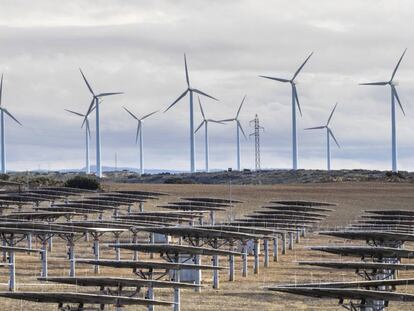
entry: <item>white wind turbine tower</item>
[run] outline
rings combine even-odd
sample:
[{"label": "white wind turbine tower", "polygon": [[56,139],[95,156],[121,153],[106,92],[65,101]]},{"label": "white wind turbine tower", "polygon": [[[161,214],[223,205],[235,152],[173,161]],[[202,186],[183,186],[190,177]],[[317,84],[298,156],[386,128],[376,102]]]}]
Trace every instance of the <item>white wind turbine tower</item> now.
[{"label": "white wind turbine tower", "polygon": [[396,116],[395,101],[396,99],[404,115],[405,113],[399,98],[396,88],[396,84],[393,80],[403,58],[407,50],[405,49],[398,62],[393,72],[389,81],[382,82],[364,83],[359,84],[362,85],[377,85],[382,86],[389,85],[391,90],[391,112],[392,134],[392,172],[398,172],[397,163],[397,149],[396,126]]},{"label": "white wind turbine tower", "polygon": [[220,122],[233,122],[233,120],[236,124],[236,133],[237,153],[237,170],[240,171],[241,169],[241,160],[240,141],[240,130],[242,133],[246,140],[247,138],[239,120],[239,115],[246,98],[246,94],[242,100],[237,112],[235,118],[220,120]]},{"label": "white wind turbine tower", "polygon": [[298,167],[298,161],[297,138],[296,114],[296,104],[300,114],[302,116],[301,108],[299,102],[295,79],[313,54],[313,51],[297,70],[291,79],[287,79],[260,75],[260,77],[277,81],[285,83],[291,83],[292,100],[291,98],[292,112],[292,160],[293,168],[295,171]]},{"label": "white wind turbine tower", "polygon": [[198,96],[198,100],[200,108],[200,109],[203,119],[203,120],[200,124],[195,131],[195,133],[199,131],[204,124],[205,134],[205,171],[208,172],[209,172],[209,147],[208,130],[208,126],[209,122],[223,124],[223,122],[211,119],[206,119],[206,117],[199,97]]},{"label": "white wind turbine tower", "polygon": [[[71,110],[66,109],[64,110],[70,113],[81,117],[85,119],[85,170],[86,174],[90,174],[90,161],[89,157],[90,145],[90,139],[91,135],[90,128],[89,119],[89,115],[82,114]],[[82,126],[83,128],[83,123]]]},{"label": "white wind turbine tower", "polygon": [[333,109],[330,115],[326,124],[326,125],[308,128],[304,129],[307,130],[326,129],[327,149],[327,170],[330,171],[331,169],[331,159],[330,142],[330,138],[332,138],[335,142],[339,149],[340,147],[340,146],[331,129],[329,126],[331,120],[338,104],[336,104]]},{"label": "white wind turbine tower", "polygon": [[193,97],[193,93],[195,93],[208,97],[212,99],[217,100],[217,99],[197,89],[191,87],[189,77],[186,58],[186,55],[184,54],[185,73],[186,75],[187,89],[167,108],[164,112],[166,112],[178,102],[189,93],[190,113],[190,155],[191,161],[190,168],[192,173],[196,172],[195,161],[195,151],[194,128],[194,112]]},{"label": "white wind turbine tower", "polygon": [[7,173],[6,164],[6,155],[5,136],[5,114],[7,115],[20,125],[22,125],[6,108],[2,107],[2,99],[3,79],[3,74],[2,74],[0,82],[0,109],[1,129],[1,154],[2,174],[6,174]]},{"label": "white wind turbine tower", "polygon": [[123,92],[115,92],[103,93],[95,94],[83,73],[81,69],[79,69],[84,80],[87,86],[93,97],[91,103],[87,112],[85,116],[84,123],[86,122],[86,116],[89,116],[93,109],[95,109],[96,117],[96,174],[98,177],[102,177],[101,153],[101,149],[100,128],[100,100],[102,97],[114,95],[123,94]]},{"label": "white wind turbine tower", "polygon": [[139,138],[140,152],[140,175],[144,174],[144,155],[143,138],[144,140],[143,131],[143,120],[149,117],[158,112],[159,111],[155,111],[148,114],[139,119],[138,117],[125,107],[123,107],[125,111],[127,111],[137,122],[136,143],[137,143]]}]

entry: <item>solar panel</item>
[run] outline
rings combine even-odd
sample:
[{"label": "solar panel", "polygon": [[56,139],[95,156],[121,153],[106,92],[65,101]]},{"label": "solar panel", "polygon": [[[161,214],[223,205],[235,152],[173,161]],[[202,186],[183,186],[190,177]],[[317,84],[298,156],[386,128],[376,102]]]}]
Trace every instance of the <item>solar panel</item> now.
[{"label": "solar panel", "polygon": [[287,205],[304,206],[308,206],[312,207],[317,206],[317,207],[326,206],[336,206],[336,204],[324,202],[307,201],[303,200],[277,200],[273,201],[270,201],[270,203],[276,204]]},{"label": "solar panel", "polygon": [[368,230],[364,231],[358,230],[360,231],[351,231],[348,230],[344,231],[323,231],[318,234],[338,237],[349,239],[367,240],[388,241],[414,241],[414,234],[406,234],[390,232],[380,231]]},{"label": "solar panel", "polygon": [[274,219],[278,219],[297,220],[301,221],[303,220],[318,221],[322,221],[323,219],[324,218],[317,217],[313,217],[297,215],[277,215],[279,214],[274,215],[270,214],[271,215],[254,214],[246,215],[246,217],[250,218],[261,219],[270,219],[270,220]]},{"label": "solar panel", "polygon": [[25,248],[12,246],[8,246],[0,245],[0,251],[13,252],[22,252],[27,253],[29,252],[34,253],[38,253],[43,251],[39,249],[28,248]]},{"label": "solar panel", "polygon": [[365,210],[364,212],[368,213],[384,215],[409,215],[414,216],[414,211],[410,210]]},{"label": "solar panel", "polygon": [[0,220],[1,219],[7,220],[8,218],[15,219],[25,219],[29,220],[42,219],[53,218],[53,219],[61,217],[75,216],[78,214],[74,212],[61,212],[43,211],[38,211],[36,212],[17,212],[6,215],[4,215],[0,216]]},{"label": "solar panel", "polygon": [[232,200],[221,198],[202,197],[183,197],[182,200],[197,202],[202,202],[221,203],[228,204],[237,203],[243,203],[242,201],[236,200]]},{"label": "solar panel", "polygon": [[225,269],[222,267],[207,265],[202,265],[183,263],[164,262],[154,261],[146,261],[124,260],[104,260],[82,259],[77,259],[76,262],[78,264],[86,264],[104,266],[116,268],[146,269],[163,270],[180,270],[184,269],[203,270],[220,270]]},{"label": "solar panel", "polygon": [[275,210],[291,211],[295,211],[322,212],[332,212],[335,210],[325,208],[309,206],[297,205],[265,205],[267,206],[263,206],[263,208]]},{"label": "solar panel", "polygon": [[201,247],[183,245],[169,244],[162,244],[157,243],[155,244],[110,244],[109,247],[125,249],[136,251],[151,253],[172,254],[183,255],[181,254],[190,255],[201,255],[214,256],[212,255],[228,256],[233,255],[238,256],[242,256],[243,254],[238,252]]},{"label": "solar panel", "polygon": [[325,218],[329,215],[325,214],[317,213],[313,212],[295,211],[285,210],[287,211],[279,210],[257,210],[259,211],[254,211],[254,213],[268,215],[272,215],[279,216],[277,215],[283,216],[281,215],[290,216],[297,216],[312,217]]},{"label": "solar panel", "polygon": [[188,283],[167,281],[147,279],[128,278],[108,277],[49,277],[47,278],[38,278],[39,281],[45,282],[49,282],[67,284],[79,286],[86,286],[109,287],[141,287],[164,288],[176,288],[189,289],[203,287],[203,285],[192,284]]},{"label": "solar panel", "polygon": [[292,224],[294,223],[278,222],[254,221],[256,220],[253,219],[239,219],[241,220],[237,220],[227,223],[230,225],[237,226],[250,227],[271,228],[278,228],[282,229],[289,228],[294,229],[307,228],[311,228],[312,226],[308,224],[298,223]]},{"label": "solar panel", "polygon": [[295,224],[316,224],[320,222],[319,220],[299,219],[279,218],[266,218],[250,217],[252,218],[240,219],[235,219],[236,222],[245,222],[266,223],[270,223],[268,224],[274,223]]},{"label": "solar panel", "polygon": [[[144,199],[129,197],[114,196],[109,194],[102,194],[97,197],[92,197],[92,199],[98,198],[101,199],[110,201],[126,203],[127,204],[131,204],[145,202],[145,200]],[[89,199],[89,197],[88,197],[84,199]]]},{"label": "solar panel", "polygon": [[382,247],[360,246],[318,246],[316,247],[310,247],[311,250],[326,252],[334,254],[342,255],[347,256],[369,256],[382,258],[385,257],[408,258],[414,257],[414,251],[405,249],[389,247]]},{"label": "solar panel", "polygon": [[350,299],[363,300],[365,301],[369,299],[383,301],[406,301],[404,302],[414,301],[414,294],[407,294],[391,292],[371,290],[359,289],[331,288],[309,287],[274,287],[269,289],[269,290],[288,293],[305,296],[317,298],[326,298],[343,300],[344,299]]},{"label": "solar panel", "polygon": [[156,196],[168,196],[169,194],[161,192],[146,191],[134,190],[115,190],[117,191],[112,191],[118,193],[134,194],[139,195]]},{"label": "solar panel", "polygon": [[71,202],[63,203],[55,203],[50,206],[55,207],[63,207],[82,208],[93,209],[102,211],[103,210],[115,210],[119,208],[112,205],[107,205],[91,204],[93,203],[88,204],[87,202],[79,202],[69,201]]},{"label": "solar panel", "polygon": [[234,232],[239,232],[252,234],[269,235],[273,235],[283,233],[287,231],[285,230],[281,230],[269,229],[250,227],[246,227],[234,225],[223,225],[217,224],[219,225],[206,225],[200,226],[201,228],[210,229],[211,229]]},{"label": "solar panel", "polygon": [[138,230],[145,231],[162,234],[179,236],[184,237],[203,238],[212,239],[216,238],[221,239],[242,239],[240,240],[248,239],[263,238],[263,236],[243,233],[209,229],[203,229],[199,227],[166,227],[164,228],[160,227],[154,228],[144,227],[140,227],[136,229]]},{"label": "solar panel", "polygon": [[157,300],[154,300],[139,298],[95,294],[81,293],[77,292],[73,293],[69,292],[0,292],[0,297],[44,303],[62,303],[85,304],[113,305],[117,306],[126,305],[147,305],[170,306],[174,303]]},{"label": "solar panel", "polygon": [[229,207],[232,205],[220,203],[202,202],[196,201],[198,202],[191,202],[179,201],[177,202],[168,202],[169,205],[187,206],[206,207],[219,207],[224,208]]},{"label": "solar panel", "polygon": [[414,279],[410,278],[405,278],[403,279],[388,279],[360,281],[336,282],[331,282],[309,283],[304,283],[286,284],[269,287],[266,289],[272,290],[272,288],[283,287],[310,287],[333,288],[373,288],[381,286],[392,286],[392,287],[404,285],[414,285]]},{"label": "solar panel", "polygon": [[224,208],[212,207],[201,206],[187,205],[158,205],[157,207],[165,209],[181,210],[186,211],[225,211],[225,209]]},{"label": "solar panel", "polygon": [[48,212],[73,212],[79,214],[79,213],[83,214],[87,214],[102,213],[102,210],[94,209],[81,208],[73,207],[57,206],[53,206],[51,207],[37,207],[36,210]]},{"label": "solar panel", "polygon": [[410,221],[414,220],[414,216],[410,215],[362,215],[361,217],[362,219],[381,220],[405,220]]},{"label": "solar panel", "polygon": [[328,268],[339,269],[364,270],[414,270],[414,264],[389,263],[373,262],[367,262],[363,261],[359,262],[349,261],[299,261],[298,264],[301,265],[315,266]]}]

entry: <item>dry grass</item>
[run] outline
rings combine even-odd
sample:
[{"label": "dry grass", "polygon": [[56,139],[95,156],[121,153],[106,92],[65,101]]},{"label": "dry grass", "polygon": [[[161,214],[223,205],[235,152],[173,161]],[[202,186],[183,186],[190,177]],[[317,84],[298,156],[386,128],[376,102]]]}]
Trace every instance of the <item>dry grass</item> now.
[{"label": "dry grass", "polygon": [[[264,310],[343,310],[335,301],[323,301],[282,294],[267,292],[263,287],[278,283],[285,283],[309,281],[348,280],[357,280],[356,276],[351,272],[299,267],[292,262],[296,260],[325,259],[333,256],[307,251],[306,246],[333,243],[345,243],[341,240],[310,234],[306,239],[302,239],[300,244],[295,244],[295,250],[280,258],[280,262],[272,262],[269,268],[261,268],[259,275],[252,275],[252,258],[249,258],[249,274],[247,278],[241,278],[241,261],[236,262],[236,282],[228,282],[226,270],[221,273],[220,290],[212,290],[211,285],[211,273],[203,273],[205,287],[200,294],[189,290],[182,291],[182,310],[250,310],[254,308]],[[404,184],[361,183],[285,185],[265,186],[231,186],[231,194],[233,198],[243,200],[245,203],[235,208],[234,213],[240,215],[250,212],[272,199],[305,199],[334,202],[338,204],[336,210],[322,225],[323,227],[345,225],[359,216],[364,209],[381,208],[397,208],[412,209],[414,201],[414,185]],[[110,184],[109,188],[153,190],[167,192],[172,196],[160,200],[165,202],[173,200],[181,196],[207,196],[230,197],[230,186],[210,185],[122,185]],[[16,259],[18,290],[56,291],[57,290],[84,291],[85,288],[51,285],[42,286],[35,280],[40,272],[40,261],[36,255],[19,254]],[[49,276],[64,276],[68,274],[68,265],[64,242],[56,238],[49,262]],[[56,309],[56,305],[45,305],[4,299],[0,299],[2,303],[0,310],[16,311],[21,310],[31,311],[38,310],[47,311]],[[78,257],[92,257],[91,242],[87,243],[82,238],[77,246]],[[127,269],[120,270],[107,268],[101,268],[101,275],[132,277],[132,272]],[[172,300],[172,290],[155,289],[155,296],[159,299]],[[389,310],[409,311],[413,309],[410,303],[391,303]],[[92,266],[77,265],[77,276],[93,275]],[[1,290],[6,290],[7,270],[2,267],[0,274]],[[115,258],[113,250],[102,247],[102,258]],[[156,210],[155,205],[163,202],[151,202],[146,205],[146,210]],[[414,289],[400,287],[399,291],[414,293]],[[414,277],[414,273],[401,273],[399,277]],[[131,253],[126,251],[122,253],[122,258],[131,258]],[[125,310],[145,310],[145,307],[129,307]],[[105,238],[107,242],[112,242],[112,238],[109,236]],[[228,218],[228,214],[221,214],[222,219]],[[210,259],[205,258],[202,262],[207,263]],[[226,264],[223,257],[220,264]],[[160,307],[156,310],[170,310]]]}]

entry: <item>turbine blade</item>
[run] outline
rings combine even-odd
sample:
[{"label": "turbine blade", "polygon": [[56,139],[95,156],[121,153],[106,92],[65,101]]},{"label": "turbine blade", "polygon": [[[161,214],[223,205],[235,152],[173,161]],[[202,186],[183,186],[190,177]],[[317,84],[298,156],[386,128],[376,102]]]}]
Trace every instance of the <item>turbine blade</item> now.
[{"label": "turbine blade", "polygon": [[95,97],[93,97],[89,107],[86,114],[85,115],[84,120],[82,124],[82,128],[85,123],[90,113],[93,111],[94,107]]},{"label": "turbine blade", "polygon": [[125,94],[122,92],[110,92],[106,93],[101,93],[96,96],[97,97],[101,97],[114,95]]},{"label": "turbine blade", "polygon": [[[88,115],[89,115],[97,108],[95,107],[97,106],[93,105]],[[99,102],[102,103],[102,100]]]},{"label": "turbine blade", "polygon": [[295,73],[292,79],[292,81],[295,80],[295,79],[300,72],[308,61],[313,54],[313,51],[306,59],[298,69]]},{"label": "turbine blade", "polygon": [[219,120],[209,119],[206,121],[220,124],[224,124],[223,125],[225,124],[223,120]]},{"label": "turbine blade", "polygon": [[334,135],[332,131],[328,128],[329,133],[334,140],[336,144],[338,147],[339,148],[341,148],[340,145]]},{"label": "turbine blade", "polygon": [[394,81],[393,80],[397,71],[404,56],[407,50],[408,49],[405,49],[398,62],[392,74],[390,81]]},{"label": "turbine blade", "polygon": [[73,114],[84,117],[85,115],[82,114],[71,110],[65,109],[64,110],[66,111]]},{"label": "turbine blade", "polygon": [[197,133],[199,129],[203,126],[206,121],[204,121],[206,120],[202,121],[195,131],[194,133]]},{"label": "turbine blade", "polygon": [[300,105],[298,96],[297,91],[295,84],[293,84],[294,92],[295,101],[298,107],[300,115],[302,116],[301,106]]},{"label": "turbine blade", "polygon": [[1,75],[0,86],[0,106],[1,108],[2,100],[2,95],[3,81],[3,74]]},{"label": "turbine blade", "polygon": [[138,141],[139,135],[141,130],[141,126],[142,122],[140,121],[138,121],[136,136],[136,144]]},{"label": "turbine blade", "polygon": [[148,114],[141,118],[141,121],[151,116],[159,111],[159,110],[155,111],[154,111]]},{"label": "turbine blade", "polygon": [[96,96],[95,95],[90,85],[82,71],[80,67],[79,69],[81,74],[89,90],[92,94],[92,95]]},{"label": "turbine blade", "polygon": [[258,76],[260,77],[273,80],[286,83],[286,82],[290,82],[290,80],[286,79],[273,77],[260,75]]},{"label": "turbine blade", "polygon": [[242,133],[245,138],[246,140],[247,138],[247,137],[241,125],[240,121],[237,120],[237,125],[240,129]]},{"label": "turbine blade", "polygon": [[192,89],[192,91],[199,94],[210,98],[214,100],[218,101],[218,99],[201,91],[197,89]]},{"label": "turbine blade", "polygon": [[305,130],[310,130],[323,129],[327,127],[325,126],[316,126],[318,127],[305,128]]},{"label": "turbine blade", "polygon": [[245,101],[246,97],[246,95],[245,95],[242,100],[237,112],[235,119],[238,119],[238,117],[240,113],[242,107]]},{"label": "turbine blade", "polygon": [[129,114],[136,120],[140,120],[134,115],[136,114],[134,114],[129,110],[125,107],[123,106],[124,109],[127,113],[128,111],[128,115]]},{"label": "turbine blade", "polygon": [[188,93],[189,89],[188,89],[178,97],[164,112],[164,113],[166,112],[172,107],[179,101]]},{"label": "turbine blade", "polygon": [[198,100],[201,112],[202,115],[204,120],[206,120],[206,119],[202,106],[199,95],[198,97]]},{"label": "turbine blade", "polygon": [[230,118],[232,119],[228,119],[218,120],[218,122],[229,122],[237,120],[234,118]]},{"label": "turbine blade", "polygon": [[390,82],[373,82],[371,83],[361,83],[358,85],[386,85]]},{"label": "turbine blade", "polygon": [[336,103],[329,117],[327,122],[327,126],[328,126],[335,111],[338,104],[339,103]]},{"label": "turbine blade", "polygon": [[392,87],[392,92],[395,98],[396,98],[401,110],[402,110],[402,111],[405,117],[405,115],[406,115],[402,105],[399,98],[398,94],[394,85],[390,86]]},{"label": "turbine blade", "polygon": [[188,69],[186,57],[186,54],[184,54],[185,71],[186,76],[186,80],[188,88],[190,87],[190,83],[189,78]]},{"label": "turbine blade", "polygon": [[17,123],[22,126],[22,124],[10,113],[7,109],[3,108],[2,109],[4,112],[5,113]]}]

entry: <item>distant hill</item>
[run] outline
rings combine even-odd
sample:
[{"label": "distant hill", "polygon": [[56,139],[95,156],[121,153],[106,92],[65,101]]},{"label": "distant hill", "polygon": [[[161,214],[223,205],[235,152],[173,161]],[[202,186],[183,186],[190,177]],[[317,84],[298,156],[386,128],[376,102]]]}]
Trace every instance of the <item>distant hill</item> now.
[{"label": "distant hill", "polygon": [[[227,172],[228,171],[217,171],[208,173],[200,172],[192,174],[188,173],[166,171],[162,170],[152,170],[157,173],[148,173],[141,175],[135,171],[126,170],[104,170],[104,175],[103,180],[107,182],[130,183],[177,184],[227,184],[252,185],[261,184],[265,185],[280,184],[311,183],[342,182],[384,182],[407,183],[414,183],[414,172],[408,172],[402,171],[396,174],[387,171],[365,170],[337,170],[329,172],[322,170],[285,170],[281,169],[269,170],[265,170],[258,172],[248,170]],[[4,177],[3,180],[15,181],[25,183],[32,183],[40,185],[46,185],[59,184],[74,176],[85,173],[79,170],[68,171],[38,172],[33,171],[29,172],[12,172]]]},{"label": "distant hill", "polygon": [[329,172],[322,170],[280,170],[265,170],[257,172],[246,170],[240,172],[236,171],[229,172],[225,171],[219,171],[207,173],[203,172],[199,172],[194,174],[186,173],[175,173],[145,174],[142,176],[136,173],[130,172],[105,172],[106,178],[114,182],[137,183],[160,183],[185,184],[189,183],[204,184],[225,184],[229,183],[238,184],[265,184],[269,185],[274,184],[307,183],[342,182],[353,182],[373,181],[414,183],[414,173],[410,172],[401,172],[394,174],[388,171],[358,170],[338,170]]}]

